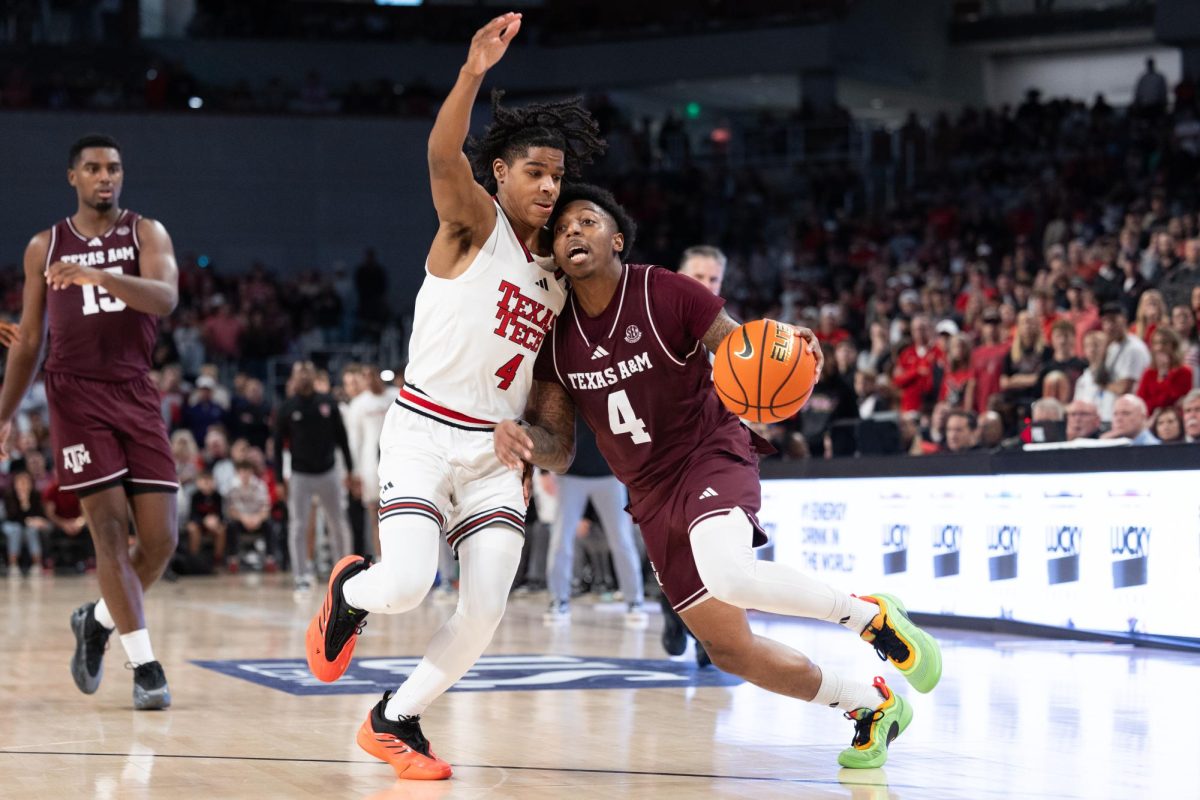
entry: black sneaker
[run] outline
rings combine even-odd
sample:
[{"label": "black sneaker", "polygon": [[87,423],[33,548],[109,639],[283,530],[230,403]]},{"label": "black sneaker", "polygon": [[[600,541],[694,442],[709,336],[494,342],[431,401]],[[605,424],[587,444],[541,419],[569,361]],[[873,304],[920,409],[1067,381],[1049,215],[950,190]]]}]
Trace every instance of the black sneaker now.
[{"label": "black sneaker", "polygon": [[71,674],[77,687],[85,694],[92,694],[97,691],[103,674],[103,658],[111,631],[100,624],[94,617],[95,602],[90,602],[76,609],[71,616],[71,627],[76,639],[76,647],[70,663]]},{"label": "black sneaker", "polygon": [[687,629],[679,616],[674,610],[669,600],[663,594],[660,598],[663,620],[663,627],[661,637],[661,642],[664,649],[670,656],[677,656],[683,654],[686,648],[687,640]]},{"label": "black sneaker", "polygon": [[169,689],[162,666],[157,660],[134,666],[133,701],[136,710],[151,710],[164,709],[170,706],[171,698]]}]

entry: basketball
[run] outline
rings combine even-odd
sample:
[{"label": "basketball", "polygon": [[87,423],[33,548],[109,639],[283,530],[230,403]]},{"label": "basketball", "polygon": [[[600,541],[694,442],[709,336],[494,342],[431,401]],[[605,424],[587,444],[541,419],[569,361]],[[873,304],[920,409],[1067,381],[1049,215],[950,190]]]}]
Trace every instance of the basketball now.
[{"label": "basketball", "polygon": [[809,399],[816,381],[816,359],[789,325],[766,319],[745,323],[729,334],[718,347],[713,366],[713,380],[719,396],[727,408],[736,415],[753,422],[769,423],[782,421],[795,415]]}]

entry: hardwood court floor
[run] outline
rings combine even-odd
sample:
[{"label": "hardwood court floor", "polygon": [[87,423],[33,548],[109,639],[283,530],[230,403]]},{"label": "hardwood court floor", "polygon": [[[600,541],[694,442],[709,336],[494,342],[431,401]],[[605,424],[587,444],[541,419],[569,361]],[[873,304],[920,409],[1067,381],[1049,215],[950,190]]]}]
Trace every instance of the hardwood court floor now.
[{"label": "hardwood court floor", "polygon": [[[296,601],[280,576],[187,579],[155,587],[147,607],[156,653],[166,666],[175,705],[167,712],[133,712],[120,643],[112,639],[103,685],[94,697],[79,695],[66,669],[73,642],[66,622],[73,607],[97,594],[93,578],[0,579],[0,618],[7,633],[0,682],[0,798],[410,798],[519,798],[523,800],[611,798],[1112,798],[1197,797],[1194,727],[1189,709],[1198,657],[1102,645],[942,632],[946,675],[934,694],[918,696],[866,646],[834,626],[761,617],[754,626],[851,675],[883,674],[912,700],[916,716],[883,770],[840,771],[835,756],[851,737],[851,726],[835,712],[767,694],[749,685],[727,687],[455,692],[445,695],[426,714],[423,725],[438,753],[455,765],[455,777],[443,783],[400,782],[355,746],[354,735],[377,693],[299,696],[197,666],[193,660],[301,658],[304,628],[320,594]],[[645,631],[625,629],[620,614],[578,605],[570,626],[546,627],[540,622],[544,596],[515,597],[488,655],[550,654],[591,658],[660,659],[657,614]],[[433,597],[406,617],[372,617],[355,658],[416,656],[452,606]]]}]

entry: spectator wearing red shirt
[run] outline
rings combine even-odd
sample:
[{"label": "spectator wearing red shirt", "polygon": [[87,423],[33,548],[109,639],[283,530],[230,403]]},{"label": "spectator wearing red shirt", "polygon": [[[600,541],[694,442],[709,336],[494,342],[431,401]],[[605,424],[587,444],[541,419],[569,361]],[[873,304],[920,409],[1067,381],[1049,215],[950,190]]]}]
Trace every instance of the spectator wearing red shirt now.
[{"label": "spectator wearing red shirt", "polygon": [[816,333],[818,340],[823,344],[834,346],[849,338],[849,332],[840,326],[841,316],[841,310],[838,305],[830,303],[823,306],[820,310],[819,324]]},{"label": "spectator wearing red shirt", "polygon": [[944,357],[940,348],[933,340],[933,330],[930,320],[922,314],[914,317],[911,324],[912,344],[900,351],[893,373],[893,383],[901,392],[900,403],[902,412],[919,411],[935,390],[935,368],[943,363]]},{"label": "spectator wearing red shirt", "polygon": [[1183,398],[1192,388],[1192,371],[1183,364],[1179,336],[1166,325],[1156,329],[1151,339],[1152,364],[1142,375],[1136,393],[1146,404],[1148,413],[1152,413],[1159,408],[1173,405]]},{"label": "spectator wearing red shirt", "polygon": [[980,340],[971,355],[969,364],[971,373],[971,378],[967,391],[967,408],[973,408],[980,417],[988,410],[988,402],[991,396],[1000,391],[1000,377],[1003,373],[1004,362],[1009,350],[1009,345],[1001,338],[1000,331],[1001,316],[996,309],[989,309],[983,312],[980,323]]}]

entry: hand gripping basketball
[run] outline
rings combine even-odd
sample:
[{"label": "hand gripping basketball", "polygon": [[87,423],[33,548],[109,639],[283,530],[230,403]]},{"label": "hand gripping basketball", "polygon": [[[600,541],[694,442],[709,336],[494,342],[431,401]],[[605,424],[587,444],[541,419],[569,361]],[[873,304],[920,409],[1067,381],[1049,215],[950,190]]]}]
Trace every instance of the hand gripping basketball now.
[{"label": "hand gripping basketball", "polygon": [[794,416],[809,399],[823,365],[823,357],[814,333],[808,328],[796,328],[771,320],[759,320],[744,324],[733,330],[718,347],[713,363],[713,379],[718,395],[729,410],[737,416],[758,423],[778,422]]}]

